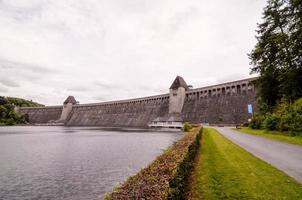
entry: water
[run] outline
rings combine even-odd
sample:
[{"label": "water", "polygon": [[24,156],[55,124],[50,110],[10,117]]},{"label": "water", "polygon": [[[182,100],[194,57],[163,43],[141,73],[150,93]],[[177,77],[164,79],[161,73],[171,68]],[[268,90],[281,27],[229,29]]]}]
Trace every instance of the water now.
[{"label": "water", "polygon": [[133,129],[121,130],[112,130],[93,128],[42,127],[0,127],[0,200],[59,200],[64,199],[71,200],[99,200],[103,198],[106,192],[110,192],[117,184],[125,180],[129,175],[133,175],[146,166],[174,142],[180,138],[182,134],[179,132],[152,132],[145,130],[137,130]]}]

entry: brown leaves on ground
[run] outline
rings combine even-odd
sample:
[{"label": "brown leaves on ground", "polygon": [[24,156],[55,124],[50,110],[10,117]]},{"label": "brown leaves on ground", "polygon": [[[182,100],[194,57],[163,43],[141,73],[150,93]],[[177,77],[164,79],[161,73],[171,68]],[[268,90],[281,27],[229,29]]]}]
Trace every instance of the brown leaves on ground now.
[{"label": "brown leaves on ground", "polygon": [[106,199],[119,200],[141,200],[146,199],[159,200],[166,199],[168,195],[169,191],[169,183],[175,174],[177,169],[178,164],[183,160],[186,155],[188,150],[188,146],[194,141],[195,137],[198,132],[198,129],[194,129],[194,130],[186,134],[178,141],[168,149],[167,149],[165,153],[160,156],[155,160],[146,168],[142,170],[136,175],[131,177],[123,184],[118,188],[113,191]]}]

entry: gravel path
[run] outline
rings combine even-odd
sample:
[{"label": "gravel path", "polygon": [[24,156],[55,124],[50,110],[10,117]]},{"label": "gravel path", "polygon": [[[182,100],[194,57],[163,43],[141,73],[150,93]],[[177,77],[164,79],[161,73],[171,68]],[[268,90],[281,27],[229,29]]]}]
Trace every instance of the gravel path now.
[{"label": "gravel path", "polygon": [[240,133],[228,127],[212,127],[214,128],[227,138],[229,139],[254,155],[269,163],[280,170],[284,171],[286,173],[290,176],[297,180],[298,182],[302,183],[302,147],[298,145],[294,145],[276,141],[258,136],[248,134]]}]

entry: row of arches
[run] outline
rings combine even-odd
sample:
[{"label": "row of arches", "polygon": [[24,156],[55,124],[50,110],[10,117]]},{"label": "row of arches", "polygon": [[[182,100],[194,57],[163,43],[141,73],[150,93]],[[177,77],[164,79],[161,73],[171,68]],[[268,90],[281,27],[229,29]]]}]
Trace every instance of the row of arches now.
[{"label": "row of arches", "polygon": [[96,106],[106,107],[107,108],[111,108],[119,106],[125,107],[123,106],[130,106],[143,104],[144,105],[155,105],[159,104],[163,102],[168,102],[169,98],[168,94],[164,96],[154,97],[148,97],[140,99],[135,100],[123,101],[110,102],[97,104],[94,104],[78,105],[74,107],[81,107],[87,109],[85,108],[90,107],[92,108]]},{"label": "row of arches", "polygon": [[238,94],[244,94],[248,92],[248,91],[252,91],[254,90],[254,86],[250,83],[248,82],[244,82],[242,83],[238,83],[234,84],[234,83],[229,85],[225,85],[209,88],[196,89],[192,91],[186,93],[186,98],[188,99],[197,98],[197,99],[201,98],[205,98],[215,96],[227,95]]}]

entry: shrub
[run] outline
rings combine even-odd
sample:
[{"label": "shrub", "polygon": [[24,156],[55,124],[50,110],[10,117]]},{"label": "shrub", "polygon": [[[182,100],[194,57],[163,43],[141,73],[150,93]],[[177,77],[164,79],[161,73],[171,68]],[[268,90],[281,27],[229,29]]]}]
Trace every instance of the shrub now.
[{"label": "shrub", "polygon": [[[122,199],[166,199],[173,196],[172,200],[173,199],[181,199],[186,194],[179,191],[186,191],[182,188],[188,189],[186,187],[188,183],[187,177],[188,177],[187,164],[183,164],[184,160],[188,161],[188,157],[192,158],[193,147],[189,148],[193,143],[196,145],[198,140],[200,139],[201,135],[197,138],[198,133],[194,130],[189,134],[184,134],[183,138],[176,142],[173,146],[166,150],[164,154],[160,156],[155,160],[146,168],[142,170],[137,174],[131,178],[128,178],[128,180],[105,197],[106,200],[115,199],[113,200]],[[171,181],[174,181],[176,187],[171,188],[169,187],[173,185]],[[175,194],[180,194],[180,196],[170,194],[173,192]],[[194,161],[190,160],[190,164]],[[179,170],[181,166],[182,170]]]},{"label": "shrub", "polygon": [[291,108],[290,104],[284,99],[281,99],[281,100],[276,106],[274,110],[274,113],[279,116],[280,116],[280,117],[286,113],[288,113]]},{"label": "shrub", "polygon": [[199,131],[200,136],[201,138],[201,134],[203,133],[203,127],[201,127]]},{"label": "shrub", "polygon": [[183,131],[185,132],[189,132],[192,128],[192,125],[190,123],[186,122],[185,123],[183,127]]},{"label": "shrub", "polygon": [[289,125],[289,131],[294,135],[302,135],[302,115],[297,113],[293,116],[291,123]]},{"label": "shrub", "polygon": [[10,125],[8,126],[15,125],[16,124],[14,120],[15,119],[7,119],[5,123],[5,125]]},{"label": "shrub", "polygon": [[167,199],[170,200],[181,200],[186,199],[188,186],[188,180],[190,173],[194,166],[194,161],[199,149],[200,145],[200,141],[202,136],[203,130],[202,126],[198,134],[197,134],[193,143],[188,147],[188,151],[186,156],[183,161],[179,164],[175,177],[169,182],[170,188],[170,190],[169,195]]},{"label": "shrub", "polygon": [[275,108],[273,113],[268,113],[265,115],[255,115],[252,120],[249,124],[249,127],[253,129],[259,129],[264,128],[268,130],[275,130],[288,132],[292,135],[302,135],[302,98],[300,98],[292,104],[288,103],[286,100],[282,99]]},{"label": "shrub", "polygon": [[291,110],[291,120],[289,124],[289,131],[293,133],[295,134],[293,135],[302,135],[302,98],[301,98],[294,102],[294,103],[291,107],[290,112]]},{"label": "shrub", "polygon": [[275,114],[268,113],[265,117],[265,118],[263,122],[263,127],[268,130],[276,130],[280,120],[278,118]]},{"label": "shrub", "polygon": [[292,124],[293,117],[292,113],[284,113],[284,114],[280,116],[280,118],[278,126],[278,130],[283,131],[289,131],[290,127],[289,129],[291,122]]},{"label": "shrub", "polygon": [[255,115],[251,120],[250,124],[249,122],[249,127],[253,129],[261,129],[262,127],[262,125],[264,118],[262,115]]},{"label": "shrub", "polygon": [[248,127],[249,125],[249,123],[247,122],[244,123],[240,126],[244,127]]}]

